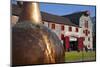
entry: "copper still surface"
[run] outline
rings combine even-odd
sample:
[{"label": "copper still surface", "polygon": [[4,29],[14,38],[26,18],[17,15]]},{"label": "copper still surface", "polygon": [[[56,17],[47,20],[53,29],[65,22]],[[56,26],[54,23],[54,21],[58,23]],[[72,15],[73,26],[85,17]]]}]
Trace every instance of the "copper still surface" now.
[{"label": "copper still surface", "polygon": [[[20,21],[15,25],[14,26],[13,28],[12,26],[12,65],[23,65],[38,64],[47,64],[56,63],[60,63],[64,62],[64,48],[61,42],[55,33],[53,32],[48,28],[43,25],[42,24],[42,23],[39,12],[38,7],[36,7],[36,9],[38,12],[38,14],[35,14],[39,16],[39,17],[40,18],[36,17],[38,19],[32,20],[35,18],[32,16],[36,16],[33,14],[34,15],[30,15],[30,11],[25,11],[27,12],[23,11],[22,10],[22,15],[20,17]],[[34,4],[32,5],[32,2],[24,2],[24,7],[23,5],[24,10],[26,10],[25,7],[29,7],[28,6],[31,5],[30,7],[33,7],[34,5]],[[38,5],[38,3],[34,3],[37,5]],[[25,14],[27,15],[23,15],[23,13]],[[34,13],[35,8],[33,11]],[[29,8],[32,9],[34,8]],[[26,9],[28,10],[28,8]]]},{"label": "copper still surface", "polygon": [[37,24],[37,25],[42,23],[40,11],[39,7],[39,3],[33,2],[35,3],[31,2],[24,2],[22,8],[22,12],[20,16],[19,21],[32,21],[33,24]]}]

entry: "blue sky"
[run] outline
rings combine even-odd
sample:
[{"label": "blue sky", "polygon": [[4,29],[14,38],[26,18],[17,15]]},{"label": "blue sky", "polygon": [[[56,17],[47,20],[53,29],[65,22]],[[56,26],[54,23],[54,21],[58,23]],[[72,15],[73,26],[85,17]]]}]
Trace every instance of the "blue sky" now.
[{"label": "blue sky", "polygon": [[[65,4],[61,5],[63,4],[59,4],[49,3],[50,4],[46,3],[40,3],[40,10],[46,12],[57,15],[65,15],[70,14],[76,12],[83,11],[87,10],[90,11],[90,15],[91,17],[95,16],[95,6],[91,6],[77,5]],[[13,1],[11,2],[16,4],[16,0],[11,0]]]},{"label": "blue sky", "polygon": [[90,6],[78,5],[64,4],[60,4],[46,3],[40,3],[40,10],[46,12],[57,15],[65,15],[70,14],[76,12],[82,11],[86,11],[86,10],[90,11],[90,15],[91,17],[95,16],[95,6]]}]

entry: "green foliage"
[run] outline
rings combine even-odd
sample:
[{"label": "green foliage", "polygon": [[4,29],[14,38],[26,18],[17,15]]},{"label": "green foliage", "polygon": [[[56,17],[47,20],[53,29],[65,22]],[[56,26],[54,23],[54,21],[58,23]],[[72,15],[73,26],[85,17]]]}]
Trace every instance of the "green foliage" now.
[{"label": "green foliage", "polygon": [[84,52],[80,51],[82,52],[72,51],[70,52],[66,52],[65,55],[65,62],[70,62],[83,61],[89,61],[96,60],[95,53],[95,51],[91,51],[87,52],[83,51]]}]

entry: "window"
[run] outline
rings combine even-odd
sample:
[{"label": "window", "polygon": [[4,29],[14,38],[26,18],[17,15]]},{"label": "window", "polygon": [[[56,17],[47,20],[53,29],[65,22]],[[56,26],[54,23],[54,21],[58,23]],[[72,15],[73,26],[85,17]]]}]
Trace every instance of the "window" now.
[{"label": "window", "polygon": [[88,20],[86,23],[86,28],[88,28]]},{"label": "window", "polygon": [[86,27],[86,23],[85,21],[84,27]]},{"label": "window", "polygon": [[61,30],[64,31],[64,25],[61,25]]},{"label": "window", "polygon": [[85,30],[83,30],[83,33],[85,33]]},{"label": "window", "polygon": [[88,31],[88,34],[90,34],[90,31]]},{"label": "window", "polygon": [[52,24],[52,29],[55,29],[55,24]]},{"label": "window", "polygon": [[69,31],[72,31],[72,27],[69,27]]},{"label": "window", "polygon": [[78,32],[78,28],[76,28],[76,32]]},{"label": "window", "polygon": [[87,37],[89,33],[89,31],[87,30],[83,30],[83,32]]},{"label": "window", "polygon": [[85,33],[87,37],[88,35],[88,30],[84,30],[87,31]]},{"label": "window", "polygon": [[90,41],[90,37],[88,37],[88,41]]},{"label": "window", "polygon": [[85,27],[88,28],[88,21],[85,20]]},{"label": "window", "polygon": [[64,40],[64,34],[61,34],[61,40]]}]

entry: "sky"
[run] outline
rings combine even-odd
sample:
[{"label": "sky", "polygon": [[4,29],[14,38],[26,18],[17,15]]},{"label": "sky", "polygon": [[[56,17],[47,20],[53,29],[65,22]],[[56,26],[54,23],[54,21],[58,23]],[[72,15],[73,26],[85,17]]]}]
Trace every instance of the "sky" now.
[{"label": "sky", "polygon": [[16,0],[12,0],[10,1],[14,4],[16,4]]},{"label": "sky", "polygon": [[[84,11],[88,10],[90,12],[90,16],[93,17],[95,16],[95,6],[88,6],[84,5],[86,6],[82,5],[78,5],[66,4],[61,4],[47,3],[40,3],[40,11],[42,11],[53,14],[62,16],[63,15],[71,14],[72,13],[77,12]],[[16,4],[16,0],[11,0],[13,1],[11,2]]]},{"label": "sky", "polygon": [[84,11],[88,10],[90,12],[90,16],[93,17],[95,16],[95,6],[88,6],[84,5],[86,6],[82,5],[78,5],[66,4],[61,4],[47,3],[40,3],[40,10],[46,12],[57,15],[65,15],[70,14],[76,12]]}]

